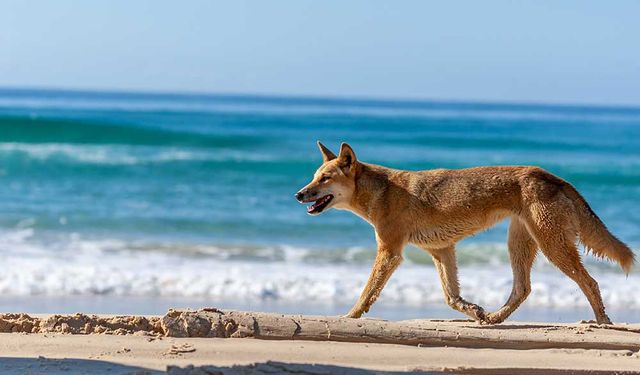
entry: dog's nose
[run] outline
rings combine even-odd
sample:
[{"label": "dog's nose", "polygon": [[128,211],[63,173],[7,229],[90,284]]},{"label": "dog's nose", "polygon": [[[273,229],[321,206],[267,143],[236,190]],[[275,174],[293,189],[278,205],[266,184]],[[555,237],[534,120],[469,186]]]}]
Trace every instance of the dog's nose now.
[{"label": "dog's nose", "polygon": [[303,197],[303,193],[301,192],[297,192],[295,195],[295,199],[299,201],[302,201]]}]

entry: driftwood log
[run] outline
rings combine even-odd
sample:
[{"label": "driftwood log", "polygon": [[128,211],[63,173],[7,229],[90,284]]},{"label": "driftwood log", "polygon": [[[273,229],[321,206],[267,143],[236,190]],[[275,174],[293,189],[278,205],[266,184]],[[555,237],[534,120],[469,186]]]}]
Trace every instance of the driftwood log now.
[{"label": "driftwood log", "polygon": [[337,317],[292,315],[231,311],[223,311],[216,309],[205,309],[197,311],[181,311],[171,310],[162,318],[161,325],[165,335],[175,337],[210,337],[239,338],[247,337],[269,340],[305,340],[395,344],[419,346],[449,346],[479,348],[516,348],[523,349],[550,348],[581,348],[585,349],[640,350],[640,328],[625,326],[599,326],[591,323],[573,324],[504,324],[493,326],[480,325],[472,321],[428,320],[390,321],[372,319],[354,319]]},{"label": "driftwood log", "polygon": [[196,311],[171,310],[162,317],[121,316],[55,315],[40,318],[22,314],[0,314],[0,332],[55,333],[80,334],[129,334],[177,337],[246,338],[270,340],[303,340],[395,344],[419,346],[449,346],[473,348],[519,349],[572,348],[639,351],[640,347],[640,325],[622,325],[600,326],[592,323],[560,324],[535,324],[507,323],[493,326],[481,325],[471,321],[454,320],[421,320],[389,321],[374,319],[353,319],[329,316],[313,316],[289,315],[255,312],[227,311],[210,308]]}]

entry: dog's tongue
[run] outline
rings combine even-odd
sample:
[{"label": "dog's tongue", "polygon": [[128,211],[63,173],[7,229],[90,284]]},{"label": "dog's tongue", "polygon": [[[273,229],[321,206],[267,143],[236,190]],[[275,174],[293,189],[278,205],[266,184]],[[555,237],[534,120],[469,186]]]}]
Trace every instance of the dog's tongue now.
[{"label": "dog's tongue", "polygon": [[307,211],[310,212],[314,211],[316,209],[323,204],[328,200],[329,200],[331,196],[329,195],[322,197],[316,201],[310,206],[307,207]]}]

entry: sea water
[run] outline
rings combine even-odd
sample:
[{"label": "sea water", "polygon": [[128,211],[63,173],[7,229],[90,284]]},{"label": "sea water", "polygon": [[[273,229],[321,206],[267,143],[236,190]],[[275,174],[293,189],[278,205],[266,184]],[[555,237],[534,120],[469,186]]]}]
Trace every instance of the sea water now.
[{"label": "sea water", "polygon": [[[343,314],[357,298],[367,278],[376,251],[372,227],[351,213],[333,210],[312,218],[292,195],[308,182],[322,160],[315,143],[318,139],[337,153],[341,141],[350,142],[360,160],[401,169],[463,168],[484,165],[538,165],[574,184],[614,234],[637,250],[640,246],[640,108],[365,100],[247,96],[112,93],[2,89],[0,97],[0,310],[41,312],[87,310],[118,313],[161,313],[170,306],[237,308],[293,312]],[[506,222],[458,244],[462,297],[491,309],[499,308],[510,295],[512,275],[506,248]],[[405,252],[405,262],[393,276],[370,314],[389,318],[462,317],[444,305],[438,277],[427,253],[410,246]],[[572,320],[593,318],[587,302],[577,286],[539,255],[532,276],[532,292],[516,318]],[[640,321],[640,274],[625,276],[617,266],[585,256],[587,266],[600,285],[605,303],[614,319]]]}]

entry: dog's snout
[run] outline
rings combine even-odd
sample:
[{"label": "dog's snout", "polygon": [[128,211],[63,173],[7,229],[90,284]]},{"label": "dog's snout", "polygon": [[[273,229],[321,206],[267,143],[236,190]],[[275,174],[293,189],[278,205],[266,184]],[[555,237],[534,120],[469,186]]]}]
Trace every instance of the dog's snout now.
[{"label": "dog's snout", "polygon": [[302,200],[304,195],[302,191],[300,191],[295,194],[295,199],[299,201],[300,203]]}]

